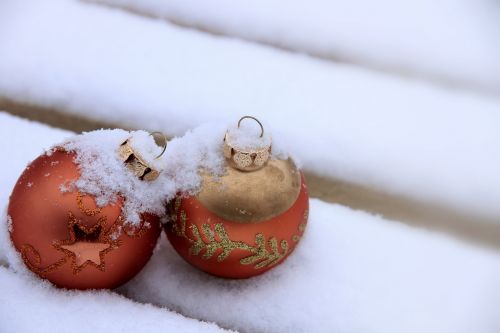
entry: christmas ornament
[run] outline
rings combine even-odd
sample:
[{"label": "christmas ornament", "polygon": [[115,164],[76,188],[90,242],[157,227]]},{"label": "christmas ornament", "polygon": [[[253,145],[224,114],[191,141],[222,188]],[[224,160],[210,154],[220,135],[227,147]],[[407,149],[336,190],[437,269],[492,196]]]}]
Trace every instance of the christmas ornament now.
[{"label": "christmas ornament", "polygon": [[[127,223],[122,211],[127,198],[118,192],[116,201],[100,207],[96,206],[96,198],[85,194],[76,189],[69,190],[65,189],[69,184],[78,180],[81,175],[81,169],[75,161],[79,153],[58,147],[34,160],[25,170],[17,182],[11,195],[8,210],[10,221],[10,233],[13,244],[30,270],[60,287],[82,289],[114,288],[124,283],[137,274],[150,258],[161,229],[158,216],[147,213],[142,213],[139,225]],[[137,176],[145,181],[154,181],[159,172],[146,163],[139,153],[135,151],[128,140],[111,153],[118,164],[123,163],[133,172],[133,177]],[[110,156],[98,156],[94,158],[110,158]],[[125,167],[122,172],[129,172]]]},{"label": "christmas ornament", "polygon": [[[260,274],[274,267],[285,259],[294,249],[304,232],[308,218],[308,195],[304,177],[291,159],[270,159],[271,149],[270,137],[265,138],[263,125],[254,117],[246,116],[241,118],[236,129],[226,132],[223,144],[223,153],[226,159],[225,173],[220,177],[202,172],[202,184],[201,189],[196,196],[186,197],[179,196],[171,205],[172,221],[166,225],[165,230],[173,247],[187,262],[208,273],[225,278],[246,278]],[[260,137],[239,131],[242,120],[252,118],[259,124],[261,131]]]}]

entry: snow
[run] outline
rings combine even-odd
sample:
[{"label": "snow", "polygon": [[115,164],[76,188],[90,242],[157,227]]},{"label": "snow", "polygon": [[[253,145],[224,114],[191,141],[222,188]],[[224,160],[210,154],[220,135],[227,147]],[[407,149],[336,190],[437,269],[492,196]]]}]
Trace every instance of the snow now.
[{"label": "snow", "polygon": [[[4,0],[0,5],[0,95],[16,100],[62,110],[89,118],[151,131],[159,130],[171,136],[180,135],[205,122],[235,123],[243,114],[253,115],[262,120],[273,133],[273,145],[279,141],[298,159],[306,171],[363,185],[399,195],[479,214],[500,216],[500,156],[497,151],[500,140],[500,101],[471,93],[444,90],[410,80],[319,60],[229,38],[217,37],[180,28],[159,20],[153,20],[103,6],[62,0],[40,2],[27,0]],[[466,50],[475,50],[471,43]]]},{"label": "snow", "polygon": [[[205,124],[187,132],[184,136],[173,138],[162,155],[162,147],[157,145],[152,134],[144,131],[127,131],[119,129],[97,130],[74,136],[61,143],[55,145],[46,153],[50,155],[55,148],[75,153],[75,162],[80,172],[80,179],[61,184],[61,191],[77,191],[94,196],[97,204],[100,208],[115,203],[124,197],[122,212],[126,222],[138,226],[141,222],[141,214],[149,213],[162,217],[165,211],[165,203],[173,199],[177,194],[196,195],[200,189],[202,178],[199,170],[203,170],[216,177],[220,176],[224,173],[223,142],[224,135],[227,131],[226,139],[236,149],[254,149],[271,146],[271,135],[266,131],[262,137],[249,127],[235,127],[218,124]],[[159,176],[153,181],[143,180],[128,169],[118,152],[119,147],[126,143],[148,166],[159,172]],[[277,147],[278,152],[285,152],[283,148]]]},{"label": "snow", "polygon": [[77,333],[82,332],[108,333],[113,332],[157,332],[161,331],[170,332],[188,333],[205,332],[213,333],[231,332],[218,327],[214,324],[206,323],[184,317],[171,311],[146,304],[140,304],[109,291],[89,292],[58,290],[45,283],[14,273],[6,268],[0,267],[1,292],[0,297],[0,331],[5,332],[38,332],[42,333],[67,332]]},{"label": "snow", "polygon": [[[198,170],[203,169],[215,175],[223,174],[222,141],[224,130],[220,125],[212,125],[206,124],[189,132],[183,137],[174,138],[169,144],[164,154],[157,158],[162,151],[161,147],[156,145],[153,137],[146,131],[104,130],[94,131],[75,136],[62,143],[56,145],[68,151],[76,153],[75,161],[82,176],[77,180],[64,186],[68,190],[72,191],[76,188],[83,193],[93,195],[96,199],[97,205],[102,207],[117,201],[119,196],[126,199],[123,204],[122,213],[126,221],[134,225],[139,225],[141,220],[141,214],[148,213],[163,217],[165,210],[165,203],[175,197],[179,193],[193,194],[197,192],[201,184],[201,177]],[[153,181],[142,180],[135,174],[129,170],[118,154],[118,148],[127,141],[135,152],[146,164],[159,172],[158,178]]]},{"label": "snow", "polygon": [[367,0],[344,1],[340,0],[251,0],[243,1],[213,0],[202,1],[188,0],[96,0],[100,2],[120,6],[148,15],[165,18],[181,25],[198,28],[216,33],[272,45],[296,51],[393,72],[413,75],[433,81],[442,81],[453,86],[464,86],[500,94],[500,52],[498,32],[500,28],[500,3],[487,0],[416,0],[412,1],[382,0],[373,1]]},{"label": "snow", "polygon": [[227,143],[232,147],[238,150],[244,151],[264,149],[270,147],[272,140],[268,130],[267,132],[263,127],[262,131],[260,128],[257,130],[249,126],[245,123],[242,123],[240,127],[236,126],[230,126],[228,129],[227,135],[225,138]]},{"label": "snow", "polygon": [[[157,331],[163,328],[178,332],[220,331],[216,326],[185,318],[166,309],[172,309],[184,315],[216,323],[221,326],[246,332],[425,332],[454,333],[467,332],[494,333],[500,328],[497,311],[500,300],[500,253],[474,246],[429,231],[416,229],[361,212],[312,199],[308,227],[296,250],[285,262],[264,275],[247,280],[226,280],[208,276],[181,260],[162,235],[159,247],[146,267],[136,278],[118,290],[125,298],[109,291],[95,292],[76,292],[57,289],[22,270],[14,270],[14,258],[9,254],[9,268],[0,268],[0,330],[19,332],[30,331],[35,326],[39,332],[67,331],[70,324],[74,331]],[[28,162],[49,147],[65,139],[71,133],[50,128],[0,113],[0,149],[13,160],[2,166],[0,205],[6,207],[8,196],[17,178]],[[6,237],[7,220],[2,218],[0,255],[6,263],[5,252],[12,250]],[[134,301],[153,304],[157,306],[139,304]],[[18,136],[28,132],[30,136]]]}]

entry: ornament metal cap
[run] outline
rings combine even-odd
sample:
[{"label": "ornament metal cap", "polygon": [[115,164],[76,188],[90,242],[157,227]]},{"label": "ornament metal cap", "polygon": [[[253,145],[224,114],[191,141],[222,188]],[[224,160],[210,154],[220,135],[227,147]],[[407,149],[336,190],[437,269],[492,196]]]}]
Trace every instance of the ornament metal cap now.
[{"label": "ornament metal cap", "polygon": [[[238,146],[234,138],[230,135],[230,131],[227,131],[224,138],[224,145],[223,147],[224,155],[228,162],[232,167],[242,171],[252,171],[257,170],[265,166],[270,157],[271,149],[271,141],[266,145],[256,148],[249,148],[243,149]],[[256,121],[260,127],[261,131],[260,138],[263,138],[264,134],[264,128],[261,122],[256,118],[252,116],[242,116],[238,122],[237,127],[240,127],[242,120],[247,119],[252,119]]]},{"label": "ornament metal cap", "polygon": [[[132,138],[131,136],[119,146],[118,153],[120,158],[124,163],[128,169],[132,172],[141,180],[149,181],[153,181],[157,179],[160,173],[161,172],[153,168],[150,163],[147,163],[143,157],[137,152],[133,149],[130,142]],[[162,136],[164,141],[162,145],[163,149],[161,153],[155,158],[161,157],[166,150],[167,142],[166,138],[164,134],[160,132],[153,132],[149,135],[153,136],[158,134]]]}]

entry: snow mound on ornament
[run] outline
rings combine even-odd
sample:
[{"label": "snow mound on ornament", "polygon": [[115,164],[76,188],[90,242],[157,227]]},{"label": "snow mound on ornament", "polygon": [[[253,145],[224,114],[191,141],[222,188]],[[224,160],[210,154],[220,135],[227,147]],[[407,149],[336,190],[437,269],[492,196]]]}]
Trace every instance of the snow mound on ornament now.
[{"label": "snow mound on ornament", "polygon": [[[190,132],[183,137],[174,139],[168,143],[168,148],[163,155],[159,156],[162,152],[163,148],[157,145],[153,136],[149,133],[141,130],[129,132],[121,129],[103,130],[88,132],[73,137],[53,148],[48,154],[59,147],[69,152],[75,152],[75,160],[81,175],[77,180],[61,185],[61,191],[78,191],[95,197],[97,206],[102,207],[111,203],[115,203],[121,197],[125,198],[122,213],[127,222],[133,225],[140,225],[140,214],[149,213],[160,216],[164,215],[166,202],[171,199],[179,192],[194,193],[200,185],[199,169],[206,169],[216,174],[221,172],[223,159],[219,157],[221,130],[213,126],[203,126]],[[160,172],[159,177],[153,181],[144,181],[131,171],[120,158],[118,152],[119,147],[127,140],[134,151],[152,168]]]},{"label": "snow mound on ornament", "polygon": [[[265,120],[259,120],[258,122],[254,123],[250,120],[240,122],[240,126],[236,125],[228,126],[226,138],[229,138],[231,146],[236,149],[242,151],[251,151],[264,149],[271,146],[271,159],[278,159],[285,160],[289,158],[293,159],[296,165],[300,168],[302,167],[300,161],[295,154],[292,153],[294,149],[292,140],[287,140],[285,135],[280,133],[272,124],[268,124]],[[262,129],[258,126],[262,123]]]},{"label": "snow mound on ornament", "polygon": [[[163,147],[157,145],[152,134],[145,131],[127,131],[119,129],[94,131],[75,136],[52,148],[47,154],[60,147],[69,152],[75,152],[75,160],[80,172],[80,177],[76,180],[61,185],[61,191],[78,191],[95,197],[97,206],[102,207],[117,201],[120,197],[125,198],[122,213],[127,223],[139,226],[141,213],[150,213],[159,216],[165,216],[165,204],[179,194],[194,195],[199,191],[201,184],[200,170],[217,177],[225,173],[225,165],[222,144],[226,129],[234,137],[239,147],[256,148],[271,144],[271,134],[265,133],[261,138],[253,126],[228,127],[224,124],[211,124],[200,125],[183,136],[174,138],[167,143],[167,148],[162,155]],[[145,181],[129,170],[119,156],[118,149],[127,139],[134,151],[152,168],[161,172],[155,181]],[[280,159],[284,156],[283,149],[278,149]]]}]

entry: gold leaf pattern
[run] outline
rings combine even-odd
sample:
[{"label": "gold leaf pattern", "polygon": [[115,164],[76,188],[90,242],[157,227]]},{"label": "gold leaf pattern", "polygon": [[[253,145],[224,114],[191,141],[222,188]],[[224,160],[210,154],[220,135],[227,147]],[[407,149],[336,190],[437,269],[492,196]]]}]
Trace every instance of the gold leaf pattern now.
[{"label": "gold leaf pattern", "polygon": [[188,237],[186,233],[187,216],[185,211],[181,210],[179,215],[180,219],[173,224],[173,231],[176,235],[185,239],[191,244],[188,252],[192,255],[199,255],[204,251],[200,258],[207,260],[213,257],[218,250],[222,251],[216,258],[217,262],[222,262],[228,258],[232,251],[237,249],[250,252],[250,255],[240,260],[241,265],[254,265],[254,269],[259,269],[272,266],[278,263],[288,254],[289,246],[287,240],[282,240],[279,244],[275,237],[270,237],[266,244],[265,236],[260,233],[256,234],[255,239],[255,244],[251,245],[244,242],[231,240],[222,223],[217,223],[212,227],[208,224],[203,224],[200,229],[195,224],[189,225],[193,238]]},{"label": "gold leaf pattern", "polygon": [[298,228],[300,235],[294,235],[293,234],[292,239],[294,242],[298,242],[300,239],[305,230],[307,223],[309,215],[309,209],[306,209],[303,214],[303,219],[302,223],[299,224]]}]

